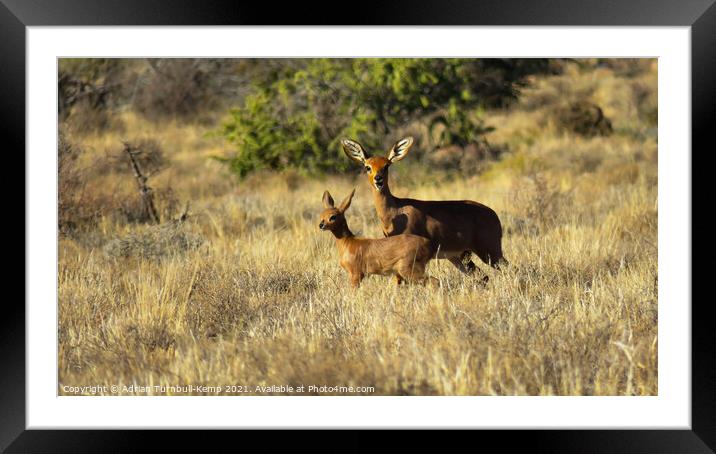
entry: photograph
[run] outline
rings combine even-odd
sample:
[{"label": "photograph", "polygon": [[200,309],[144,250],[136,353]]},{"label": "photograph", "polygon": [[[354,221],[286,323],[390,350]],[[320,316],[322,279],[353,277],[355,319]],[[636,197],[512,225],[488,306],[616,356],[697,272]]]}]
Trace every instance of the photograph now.
[{"label": "photograph", "polygon": [[658,58],[72,58],[57,58],[57,396],[658,396]]}]

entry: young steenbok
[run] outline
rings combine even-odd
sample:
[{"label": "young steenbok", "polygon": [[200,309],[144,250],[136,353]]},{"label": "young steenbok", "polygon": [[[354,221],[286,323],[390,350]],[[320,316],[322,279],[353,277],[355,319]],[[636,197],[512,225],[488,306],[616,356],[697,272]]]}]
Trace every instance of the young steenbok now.
[{"label": "young steenbok", "polygon": [[[427,239],[418,235],[404,234],[378,239],[356,238],[350,230],[345,219],[345,212],[350,206],[355,189],[343,201],[339,206],[335,207],[333,199],[328,191],[324,191],[323,198],[324,209],[321,214],[319,228],[332,232],[336,239],[341,267],[347,271],[352,285],[357,288],[366,275],[374,274],[385,275],[392,274],[396,276],[398,285],[404,280],[410,282],[423,283],[428,279],[425,275],[425,270],[427,263],[433,256],[432,243]],[[428,278],[434,283],[436,278]]]},{"label": "young steenbok", "polygon": [[437,258],[446,258],[463,273],[471,273],[477,268],[471,260],[464,264],[463,260],[469,257],[470,253],[474,253],[484,262],[495,268],[507,263],[503,256],[501,243],[502,235],[502,226],[496,213],[490,208],[480,203],[468,200],[452,201],[426,201],[395,197],[389,190],[389,166],[405,157],[413,143],[413,137],[407,137],[397,142],[390,151],[387,157],[369,155],[358,142],[346,139],[342,141],[343,150],[349,158],[363,165],[373,192],[376,211],[382,223],[383,232],[387,237],[407,233],[418,235],[430,239],[438,254]]}]

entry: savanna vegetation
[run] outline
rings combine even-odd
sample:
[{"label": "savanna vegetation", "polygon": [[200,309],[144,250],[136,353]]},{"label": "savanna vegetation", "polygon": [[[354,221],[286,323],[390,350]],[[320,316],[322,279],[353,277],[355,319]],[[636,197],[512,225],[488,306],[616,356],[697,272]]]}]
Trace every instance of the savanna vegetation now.
[{"label": "savanna vegetation", "polygon": [[[222,386],[245,386],[248,394],[286,394],[270,386],[365,386],[357,394],[394,395],[657,395],[657,60],[576,60],[351,59],[275,60],[176,59],[172,60],[64,59],[59,63],[59,221],[58,314],[59,394],[69,394],[67,386],[125,385],[212,386],[191,394],[245,394]],[[354,233],[376,238],[382,235],[363,170],[343,154],[338,140],[351,136],[375,153],[385,153],[391,144],[409,134],[417,139],[408,157],[391,167],[391,190],[395,195],[429,200],[474,199],[495,209],[504,227],[503,249],[511,265],[499,271],[477,263],[491,277],[487,286],[442,260],[429,263],[428,274],[440,280],[440,287],[396,286],[390,278],[373,276],[354,291],[338,262],[334,237],[318,229],[324,189],[339,200],[357,188],[347,219]]]}]

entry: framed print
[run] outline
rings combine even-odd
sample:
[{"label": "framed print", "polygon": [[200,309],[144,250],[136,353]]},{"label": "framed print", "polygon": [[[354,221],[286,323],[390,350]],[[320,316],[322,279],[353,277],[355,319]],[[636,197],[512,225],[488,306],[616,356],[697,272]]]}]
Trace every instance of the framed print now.
[{"label": "framed print", "polygon": [[[503,429],[518,430],[520,442],[549,451],[711,452],[715,447],[713,341],[703,303],[691,297],[692,148],[704,140],[713,103],[716,8],[710,2],[610,5],[575,3],[475,5],[469,3],[380,6],[346,17],[324,8],[312,18],[289,7],[277,14],[266,6],[206,6],[189,2],[98,6],[84,1],[4,3],[1,11],[7,142],[26,162],[26,297],[24,310],[15,303],[3,329],[2,448],[12,452],[46,450],[61,443],[91,451],[158,432],[124,432],[128,429],[330,428],[335,429],[482,429],[480,434],[499,441]],[[364,431],[348,435],[352,448],[364,446]]]}]

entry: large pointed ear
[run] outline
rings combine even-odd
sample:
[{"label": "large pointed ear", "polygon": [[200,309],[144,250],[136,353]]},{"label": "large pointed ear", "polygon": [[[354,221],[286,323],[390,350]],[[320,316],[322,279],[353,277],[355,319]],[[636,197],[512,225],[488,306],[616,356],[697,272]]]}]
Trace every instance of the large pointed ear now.
[{"label": "large pointed ear", "polygon": [[328,191],[324,191],[324,192],[322,200],[325,208],[333,208],[334,206],[334,201],[332,197]]},{"label": "large pointed ear", "polygon": [[344,212],[348,209],[350,205],[355,192],[355,187],[350,194],[343,200],[338,208],[339,211],[343,213]]},{"label": "large pointed ear", "polygon": [[413,144],[415,140],[411,137],[406,137],[395,143],[388,156],[388,160],[392,162],[396,162],[404,158]]},{"label": "large pointed ear", "polygon": [[344,152],[349,158],[357,162],[362,164],[368,159],[368,155],[363,148],[358,142],[348,139],[344,139],[340,141],[344,151]]}]

